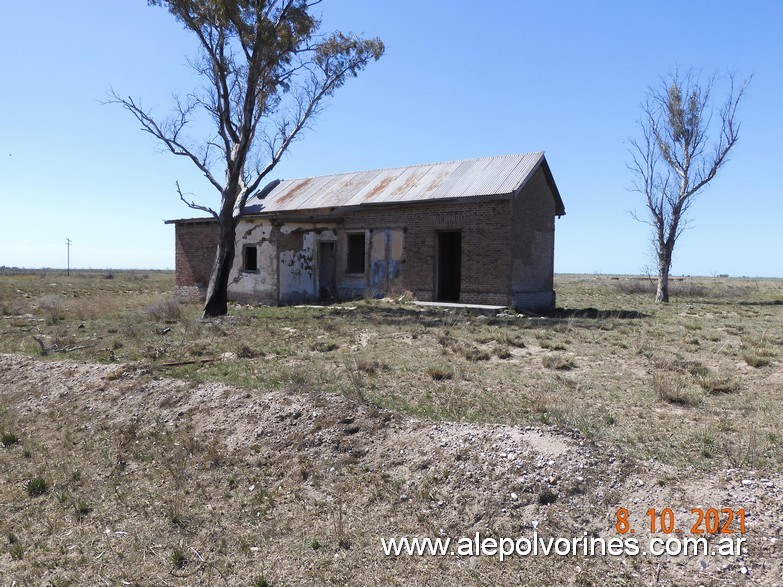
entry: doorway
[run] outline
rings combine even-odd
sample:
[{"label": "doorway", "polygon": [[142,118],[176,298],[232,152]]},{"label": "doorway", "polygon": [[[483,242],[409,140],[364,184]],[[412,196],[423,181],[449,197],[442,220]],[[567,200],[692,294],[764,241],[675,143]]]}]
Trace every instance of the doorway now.
[{"label": "doorway", "polygon": [[322,300],[331,300],[336,299],[336,263],[335,242],[325,241],[327,242],[320,242],[319,249],[319,298]]},{"label": "doorway", "polygon": [[437,288],[436,297],[437,301],[450,302],[459,302],[461,281],[461,231],[439,231],[437,235],[437,274],[436,278]]}]

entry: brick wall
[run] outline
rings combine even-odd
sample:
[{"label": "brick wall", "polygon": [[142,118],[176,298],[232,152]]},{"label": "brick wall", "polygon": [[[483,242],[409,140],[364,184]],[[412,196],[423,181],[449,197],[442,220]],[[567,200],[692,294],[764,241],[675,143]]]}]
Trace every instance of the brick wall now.
[{"label": "brick wall", "polygon": [[555,200],[551,192],[543,169],[539,168],[513,200],[511,263],[510,267],[512,304],[519,308],[534,309],[548,309],[554,307],[555,299],[553,287],[555,211]]},{"label": "brick wall", "polygon": [[[509,274],[511,235],[510,228],[511,206],[509,201],[498,200],[486,202],[449,202],[412,204],[396,207],[373,207],[345,215],[344,229],[348,231],[366,228],[378,230],[385,229],[404,229],[404,251],[401,266],[401,277],[394,287],[411,291],[418,300],[432,301],[436,295],[436,268],[437,232],[443,230],[460,230],[462,245],[460,301],[464,303],[485,303],[505,305],[510,303],[510,278]],[[341,250],[338,255],[345,256]]]},{"label": "brick wall", "polygon": [[[373,237],[383,231],[403,236],[402,255],[399,261],[400,277],[393,281],[395,291],[411,291],[416,299],[430,301],[437,296],[436,274],[438,231],[461,231],[461,267],[460,302],[505,305],[537,309],[553,307],[554,200],[540,168],[517,197],[507,200],[460,202],[419,202],[395,206],[372,206],[342,213],[342,220],[335,222],[338,289],[345,295],[361,295],[366,291],[374,291],[369,260],[383,258],[380,251],[372,251],[373,242],[384,242]],[[216,246],[217,227],[214,221],[196,224],[184,223],[176,226],[176,263],[178,288],[204,288],[208,280]],[[346,275],[347,243],[346,234],[353,231],[366,231],[368,269],[364,275]],[[301,249],[303,234],[317,229],[302,229],[285,235],[274,221],[270,240],[275,242],[278,251]],[[299,217],[304,221],[312,212],[286,214],[292,223]]]},{"label": "brick wall", "polygon": [[191,300],[204,299],[216,251],[218,238],[217,225],[215,221],[206,220],[202,222],[175,223],[175,254],[176,286],[174,292],[175,298],[183,300]]}]

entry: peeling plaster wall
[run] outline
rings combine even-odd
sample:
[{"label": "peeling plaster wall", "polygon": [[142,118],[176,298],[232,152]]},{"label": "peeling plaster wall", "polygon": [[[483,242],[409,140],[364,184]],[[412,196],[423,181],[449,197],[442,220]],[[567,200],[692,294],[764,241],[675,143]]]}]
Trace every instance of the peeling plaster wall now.
[{"label": "peeling plaster wall", "polygon": [[[337,287],[339,296],[347,299],[369,295],[378,298],[403,289],[402,267],[404,262],[404,228],[364,228],[368,225],[359,220],[352,220],[353,228],[339,232],[337,242],[338,261],[337,266]],[[347,235],[362,231],[357,229],[358,225],[365,229],[365,272],[361,274],[350,274],[346,273],[347,263]]]},{"label": "peeling plaster wall", "polygon": [[401,272],[404,232],[398,229],[371,230],[372,236],[369,254],[370,260],[369,266],[370,272],[370,288],[374,296],[383,296],[391,291],[400,289],[401,283]]},{"label": "peeling plaster wall", "polygon": [[[270,221],[250,220],[241,220],[237,229],[236,253],[229,280],[228,293],[230,299],[242,303],[261,303],[273,305],[277,305],[277,248],[274,236],[274,229]],[[243,271],[243,247],[247,246],[256,246],[258,269],[254,271]]]},{"label": "peeling plaster wall", "polygon": [[284,304],[293,304],[318,300],[320,287],[318,282],[319,268],[319,243],[323,241],[332,242],[336,240],[335,228],[334,224],[306,223],[296,223],[288,222],[280,225],[279,230],[280,234],[278,247],[279,253],[279,303]]}]

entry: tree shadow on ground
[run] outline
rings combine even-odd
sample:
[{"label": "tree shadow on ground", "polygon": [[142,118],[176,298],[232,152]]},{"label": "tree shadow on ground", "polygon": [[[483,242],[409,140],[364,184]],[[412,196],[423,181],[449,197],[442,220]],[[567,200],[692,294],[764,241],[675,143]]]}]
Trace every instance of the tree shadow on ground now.
[{"label": "tree shadow on ground", "polygon": [[[351,320],[354,324],[368,326],[375,325],[408,326],[416,324],[426,327],[452,326],[458,321],[468,318],[476,318],[483,314],[464,309],[453,309],[377,303],[368,305],[360,304],[356,307],[347,307],[340,305],[325,305],[310,317],[317,321],[325,320],[330,321],[340,317]],[[517,325],[519,320],[538,319],[540,325],[545,328],[567,319],[598,320],[617,319],[621,320],[642,319],[651,316],[640,311],[619,309],[601,310],[589,308],[558,308],[551,311],[539,313],[524,313],[517,317],[502,313],[495,316],[484,315],[488,324],[506,326]],[[281,316],[277,319],[286,320],[289,318]]]},{"label": "tree shadow on ground", "polygon": [[635,319],[650,318],[649,314],[633,310],[624,310],[620,309],[614,310],[599,310],[595,308],[590,307],[586,308],[559,308],[539,314],[544,317],[559,319],[577,318],[603,320],[604,319]]}]

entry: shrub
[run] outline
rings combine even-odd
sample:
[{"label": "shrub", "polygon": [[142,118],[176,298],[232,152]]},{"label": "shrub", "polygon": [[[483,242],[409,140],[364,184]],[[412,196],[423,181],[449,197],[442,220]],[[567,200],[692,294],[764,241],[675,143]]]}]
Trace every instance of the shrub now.
[{"label": "shrub", "polygon": [[48,323],[53,325],[63,319],[64,315],[64,305],[61,297],[54,295],[47,295],[40,299],[38,306],[46,315],[46,319]]},{"label": "shrub", "polygon": [[182,318],[182,312],[179,303],[172,298],[168,298],[151,303],[147,306],[144,311],[151,318],[156,321],[175,322]]}]

